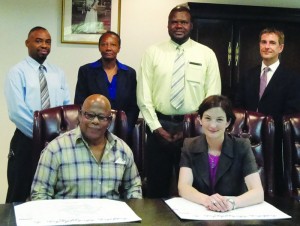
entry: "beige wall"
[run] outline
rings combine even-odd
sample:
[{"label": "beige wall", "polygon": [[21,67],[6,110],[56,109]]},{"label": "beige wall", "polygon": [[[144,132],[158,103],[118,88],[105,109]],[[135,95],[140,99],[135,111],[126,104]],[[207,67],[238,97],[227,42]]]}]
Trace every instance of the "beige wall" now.
[{"label": "beige wall", "polygon": [[[24,58],[28,54],[24,44],[28,31],[33,27],[38,25],[46,27],[50,32],[52,36],[52,51],[48,58],[53,63],[58,65],[64,69],[70,87],[71,97],[73,99],[77,76],[77,72],[80,65],[96,60],[99,56],[97,46],[93,45],[67,44],[60,43],[61,16],[62,0],[28,0],[24,1],[14,0],[0,0],[0,29],[1,33],[0,40],[0,85],[3,89],[5,76],[10,67]],[[162,40],[168,38],[167,29],[167,17],[171,8],[187,1],[181,0],[121,0],[121,28],[122,48],[118,57],[120,61],[138,69],[140,59],[145,48],[151,44]],[[6,171],[7,165],[7,157],[10,140],[16,127],[8,119],[7,109],[2,90],[0,94],[0,103],[2,107],[0,109],[1,122],[0,137],[0,203],[4,203],[7,189]],[[278,0],[229,0],[225,1],[219,0],[200,0],[192,2],[206,2],[228,4],[237,4],[281,7],[300,8],[300,0],[288,0],[284,1]]]}]

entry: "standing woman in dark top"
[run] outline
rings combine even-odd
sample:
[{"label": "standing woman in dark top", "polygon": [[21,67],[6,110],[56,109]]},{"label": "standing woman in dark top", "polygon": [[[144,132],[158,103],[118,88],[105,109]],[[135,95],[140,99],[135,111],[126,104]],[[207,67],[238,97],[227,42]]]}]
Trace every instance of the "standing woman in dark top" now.
[{"label": "standing woman in dark top", "polygon": [[204,134],[197,137],[185,139],[182,151],[178,188],[180,196],[194,202],[202,205],[213,211],[219,211],[223,212],[246,206],[257,204],[264,200],[264,194],[254,155],[251,148],[250,141],[245,138],[236,138],[225,133],[226,128],[234,124],[235,118],[230,101],[224,96],[215,95],[205,98],[198,110],[202,127]]},{"label": "standing woman in dark top", "polygon": [[128,130],[131,132],[137,120],[139,112],[136,99],[136,72],[133,68],[121,63],[117,59],[117,55],[120,51],[121,41],[120,37],[116,32],[109,31],[101,35],[99,40],[98,47],[102,57],[95,62],[84,65],[79,68],[77,86],[76,84],[75,98],[74,103],[81,105],[87,97],[93,94],[102,94],[108,98],[114,110],[122,110],[126,113],[128,121]]}]

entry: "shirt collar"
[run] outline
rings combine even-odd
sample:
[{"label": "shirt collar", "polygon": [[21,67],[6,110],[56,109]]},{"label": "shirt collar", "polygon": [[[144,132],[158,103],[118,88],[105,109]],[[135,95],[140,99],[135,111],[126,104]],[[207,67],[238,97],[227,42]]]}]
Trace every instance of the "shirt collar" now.
[{"label": "shirt collar", "polygon": [[[106,149],[108,148],[109,149],[115,145],[116,141],[116,140],[113,134],[107,130],[106,134],[107,142],[105,150]],[[83,142],[87,147],[89,146],[87,142],[83,137],[80,129],[80,126],[76,126],[78,127],[74,130],[75,132],[75,138],[76,142]]]},{"label": "shirt collar", "polygon": [[172,40],[171,38],[170,41],[171,46],[173,46],[173,48],[177,49],[179,47],[182,49],[184,49],[191,45],[191,40],[190,37],[187,41],[180,45]]},{"label": "shirt collar", "polygon": [[[29,65],[37,71],[39,70],[40,62],[39,64],[36,60],[29,56],[26,57],[26,61],[27,61]],[[47,62],[44,62],[43,64],[45,68],[45,69],[47,73],[47,69],[48,65]]]},{"label": "shirt collar", "polygon": [[[93,68],[102,68],[103,66],[101,58],[101,59],[98,60],[90,64],[90,67]],[[128,67],[117,60],[116,61],[118,68],[119,69],[127,71],[128,69]]]},{"label": "shirt collar", "polygon": [[278,59],[276,62],[268,66],[266,66],[262,61],[261,71],[263,71],[265,67],[269,67],[272,72],[276,71],[276,70],[278,67],[280,63],[280,62]]}]

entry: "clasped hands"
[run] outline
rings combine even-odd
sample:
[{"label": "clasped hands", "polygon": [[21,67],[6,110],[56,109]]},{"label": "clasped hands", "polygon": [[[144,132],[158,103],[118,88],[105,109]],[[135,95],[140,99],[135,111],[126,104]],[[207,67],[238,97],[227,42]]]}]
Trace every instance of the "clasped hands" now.
[{"label": "clasped hands", "polygon": [[169,142],[175,142],[183,138],[183,133],[182,131],[174,134],[171,134],[161,127],[159,128],[155,130],[154,129],[154,133],[160,136],[161,137],[165,140]]},{"label": "clasped hands", "polygon": [[234,209],[234,208],[233,204],[228,201],[228,197],[219,195],[218,193],[212,195],[207,197],[205,201],[204,205],[207,209],[218,212],[226,212]]}]

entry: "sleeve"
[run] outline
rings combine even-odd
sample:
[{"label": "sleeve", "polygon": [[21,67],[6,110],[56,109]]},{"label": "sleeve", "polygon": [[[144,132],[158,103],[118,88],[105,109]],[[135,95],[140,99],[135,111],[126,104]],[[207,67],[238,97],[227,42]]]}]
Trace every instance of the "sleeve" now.
[{"label": "sleeve", "polygon": [[179,166],[182,167],[186,167],[191,168],[191,161],[189,153],[189,149],[190,139],[186,138],[184,141],[182,149],[180,162]]},{"label": "sleeve", "polygon": [[129,158],[128,159],[123,178],[124,195],[122,196],[128,199],[136,198],[138,199],[142,199],[141,179],[139,175],[138,170],[134,161],[134,158],[132,152],[128,146],[123,141],[124,145],[125,150],[127,148],[126,153],[130,153],[127,157]]},{"label": "sleeve", "polygon": [[284,114],[288,114],[299,113],[300,111],[300,94],[299,90],[300,84],[300,75],[290,72],[291,73],[290,86],[287,90],[288,94],[286,100],[284,110]]},{"label": "sleeve", "polygon": [[33,181],[31,189],[31,199],[34,200],[40,200],[53,199],[55,194],[54,195],[55,185],[57,180],[58,170],[58,165],[59,167],[58,161],[55,155],[51,150],[51,148],[52,144],[50,143],[43,151],[41,155],[35,175]]},{"label": "sleeve", "polygon": [[26,89],[26,85],[22,78],[22,71],[15,69],[11,69],[6,78],[4,90],[6,102],[7,103],[9,118],[16,126],[20,131],[28,137],[32,138],[33,131],[33,113],[30,109],[26,104],[25,101]]},{"label": "sleeve", "polygon": [[139,73],[137,79],[137,102],[140,110],[146,122],[152,131],[160,127],[161,127],[161,125],[158,120],[152,98],[153,93],[151,80],[153,76],[153,68],[152,57],[154,53],[151,49],[148,49],[144,55],[142,59]]},{"label": "sleeve", "polygon": [[85,99],[89,96],[88,89],[88,81],[86,78],[86,71],[83,66],[81,68],[80,66],[78,73],[78,77],[75,91],[75,95],[74,104],[77,104],[82,105]]},{"label": "sleeve", "polygon": [[251,147],[250,140],[245,138],[240,138],[243,139],[242,145],[241,149],[242,149],[244,153],[243,162],[243,177],[245,177],[249,175],[250,174],[254,173],[258,171],[258,169],[257,165],[256,160]]},{"label": "sleeve", "polygon": [[139,109],[137,104],[136,89],[137,85],[136,76],[136,72],[134,69],[130,69],[131,78],[132,88],[131,90],[129,106],[127,108],[126,112],[128,123],[128,130],[130,134],[132,131],[138,118],[139,113]]},{"label": "sleeve", "polygon": [[205,97],[207,97],[213,95],[220,95],[221,93],[221,81],[219,68],[217,59],[215,53],[211,50],[209,48],[210,52],[210,53],[207,54],[208,62],[207,74],[206,78],[205,87]]}]

